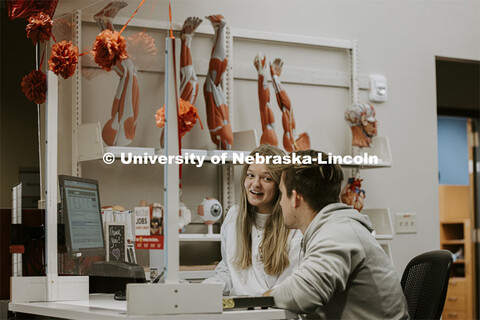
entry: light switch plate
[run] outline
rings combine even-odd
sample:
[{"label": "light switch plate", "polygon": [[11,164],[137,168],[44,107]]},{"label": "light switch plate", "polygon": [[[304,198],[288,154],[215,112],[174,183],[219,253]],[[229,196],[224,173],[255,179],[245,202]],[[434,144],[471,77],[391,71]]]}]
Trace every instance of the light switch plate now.
[{"label": "light switch plate", "polygon": [[402,234],[417,233],[416,214],[417,213],[396,213],[395,218],[395,229],[397,234]]}]

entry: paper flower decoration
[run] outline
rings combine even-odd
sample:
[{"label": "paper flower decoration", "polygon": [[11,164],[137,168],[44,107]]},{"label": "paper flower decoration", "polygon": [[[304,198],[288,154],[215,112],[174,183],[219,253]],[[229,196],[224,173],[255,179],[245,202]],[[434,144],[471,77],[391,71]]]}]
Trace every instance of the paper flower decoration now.
[{"label": "paper flower decoration", "polygon": [[158,109],[155,115],[156,123],[157,127],[162,128],[164,127],[165,123],[165,107],[161,107],[163,108]]},{"label": "paper flower decoration", "polygon": [[46,95],[47,85],[46,74],[40,71],[32,70],[29,74],[23,77],[21,84],[22,90],[25,95],[29,100],[33,101],[37,104],[43,104],[46,100]]},{"label": "paper flower decoration", "polygon": [[49,15],[41,12],[37,14],[32,16],[28,20],[29,22],[26,27],[27,37],[31,39],[34,45],[40,42],[47,41],[51,38],[52,34],[52,28],[53,22]]},{"label": "paper flower decoration", "polygon": [[157,58],[157,54],[158,50],[156,46],[153,38],[144,31],[133,34],[126,39],[129,50],[129,56],[136,67],[143,69],[149,69],[153,64]]},{"label": "paper flower decoration", "polygon": [[10,20],[26,18],[38,13],[43,12],[47,14],[51,17],[53,17],[56,7],[58,3],[58,0],[38,1],[40,0],[6,0],[8,16]]},{"label": "paper flower decoration", "polygon": [[49,70],[53,71],[57,75],[61,75],[65,79],[69,78],[74,74],[76,66],[78,62],[79,56],[79,49],[70,42],[64,41],[58,42],[60,43],[55,43],[52,47],[51,54],[50,58],[48,62],[49,66]]},{"label": "paper flower decoration", "polygon": [[[188,132],[193,128],[199,118],[198,114],[198,110],[189,102],[180,98],[179,108],[178,123],[178,128],[181,139]],[[155,115],[156,123],[159,128],[163,128],[165,124],[165,107],[161,107],[163,108],[158,109]]]},{"label": "paper flower decoration", "polygon": [[188,101],[180,99],[179,108],[179,121],[178,123],[180,135],[182,137],[193,128],[196,123],[198,117],[198,110]]},{"label": "paper flower decoration", "polygon": [[112,31],[107,29],[101,32],[96,38],[93,48],[94,53],[95,57],[95,62],[105,70],[110,71],[112,67],[122,60],[128,58],[126,50],[126,40],[120,33],[116,31]]}]

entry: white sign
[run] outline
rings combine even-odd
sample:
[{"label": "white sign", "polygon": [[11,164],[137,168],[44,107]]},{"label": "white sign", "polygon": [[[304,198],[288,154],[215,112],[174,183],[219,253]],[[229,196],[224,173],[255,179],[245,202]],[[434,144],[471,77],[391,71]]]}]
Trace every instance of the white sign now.
[{"label": "white sign", "polygon": [[134,208],[135,220],[135,235],[138,236],[149,236],[150,234],[150,207],[136,207]]}]

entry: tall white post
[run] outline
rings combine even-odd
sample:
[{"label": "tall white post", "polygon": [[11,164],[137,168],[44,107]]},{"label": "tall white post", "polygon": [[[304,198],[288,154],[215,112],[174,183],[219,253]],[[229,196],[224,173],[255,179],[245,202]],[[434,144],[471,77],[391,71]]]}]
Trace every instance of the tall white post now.
[{"label": "tall white post", "polygon": [[[178,236],[179,198],[179,165],[173,163],[164,165],[164,192],[165,214],[165,283],[179,283],[179,240]],[[165,104],[166,108],[165,143],[165,155],[179,155],[178,118],[178,104],[179,98],[178,91],[179,69],[175,48],[180,48],[180,40],[172,39],[167,37],[165,44],[166,49],[165,60]]]},{"label": "tall white post", "polygon": [[46,295],[47,301],[54,301],[58,300],[58,291],[57,238],[57,153],[58,143],[57,139],[58,125],[58,77],[52,72],[48,70],[47,77],[47,89],[46,116],[46,186],[46,230],[45,228],[46,237],[45,252],[47,285],[46,288],[47,292]]}]

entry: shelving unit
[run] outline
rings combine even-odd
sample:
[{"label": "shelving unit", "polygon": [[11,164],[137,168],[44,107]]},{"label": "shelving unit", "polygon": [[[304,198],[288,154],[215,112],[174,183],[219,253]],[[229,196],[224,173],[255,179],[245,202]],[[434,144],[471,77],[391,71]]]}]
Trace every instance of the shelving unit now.
[{"label": "shelving unit", "polygon": [[[367,88],[366,76],[358,75],[358,45],[356,40],[348,40],[328,39],[285,34],[236,29],[232,30],[227,26],[227,57],[230,62],[226,70],[224,87],[230,111],[231,122],[233,123],[234,108],[233,89],[233,43],[235,39],[257,41],[291,46],[292,44],[321,49],[333,49],[346,51],[350,58],[349,72],[324,72],[320,70],[315,70],[307,77],[303,76],[298,79],[301,84],[349,88],[353,102],[358,102],[358,91],[360,87]],[[101,127],[99,123],[82,123],[82,96],[81,61],[78,66],[71,83],[71,100],[73,108],[71,114],[71,128],[72,132],[71,141],[72,152],[71,165],[72,175],[82,176],[82,162],[101,159],[105,152],[111,152],[117,157],[121,149],[104,147],[101,137]],[[47,250],[48,254],[47,258],[48,270],[47,280],[47,295],[49,301],[59,300],[58,293],[56,246],[56,192],[48,192],[46,199],[47,205]],[[229,163],[219,167],[219,177],[221,198],[225,208],[229,208],[234,203],[233,164]],[[47,179],[48,191],[57,189],[57,164],[52,159],[58,159],[57,140],[50,137],[48,141],[47,152],[50,156],[49,169],[46,174]],[[72,17],[73,42],[82,49],[82,23],[94,23],[91,16],[82,15],[82,10],[77,10]],[[56,86],[49,84],[49,97],[47,104],[48,110],[53,110],[52,119],[47,119],[47,128],[57,131],[57,125],[56,96],[58,92]],[[166,21],[145,21],[141,19],[133,19],[129,26],[145,27],[162,30],[168,30],[169,26]],[[219,236],[182,234],[179,238],[183,241],[219,241]],[[384,157],[379,165],[369,166],[344,165],[355,169],[378,168],[391,166],[391,154],[389,159]],[[123,148],[129,152],[142,155],[146,152],[149,156],[158,153],[154,148]],[[213,34],[212,28],[203,26],[199,28],[197,33],[209,35]],[[113,19],[114,24],[125,24],[124,18]],[[174,31],[180,30],[181,25],[173,24]],[[239,70],[237,78],[242,78],[243,70]],[[211,158],[212,154],[207,153],[207,159]],[[165,69],[156,71],[163,73]],[[389,154],[388,138],[387,149]],[[298,77],[298,73],[292,76]]]},{"label": "shelving unit", "polygon": [[471,226],[469,218],[462,220],[441,221],[440,225],[440,230],[441,248],[457,254],[461,249],[463,252],[459,258],[454,261],[450,277],[446,300],[442,317],[444,319],[475,319],[473,307],[475,292],[474,294],[473,275],[474,271],[472,262],[473,256],[473,248],[471,238]]}]

